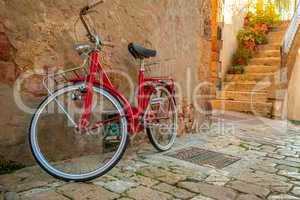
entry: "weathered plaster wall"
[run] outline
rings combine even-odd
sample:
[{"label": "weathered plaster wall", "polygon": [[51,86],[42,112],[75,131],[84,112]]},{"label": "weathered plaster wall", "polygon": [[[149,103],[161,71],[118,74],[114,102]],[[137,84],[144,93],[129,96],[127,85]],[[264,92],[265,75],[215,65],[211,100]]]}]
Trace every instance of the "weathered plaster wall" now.
[{"label": "weathered plaster wall", "polygon": [[291,72],[291,77],[288,88],[288,101],[287,105],[288,111],[288,118],[289,120],[300,121],[300,105],[299,101],[300,97],[300,86],[299,88],[300,82],[300,48],[296,57],[296,61],[294,66]]},{"label": "weathered plaster wall", "polygon": [[[103,38],[116,44],[115,49],[105,49],[103,56],[108,68],[119,69],[128,73],[132,77],[136,77],[138,69],[137,63],[127,51],[128,42],[136,41],[148,47],[155,48],[159,51],[159,56],[154,60],[172,59],[155,68],[155,74],[169,75],[173,76],[180,86],[182,95],[187,101],[187,105],[190,105],[190,98],[193,88],[201,81],[208,80],[209,72],[210,40],[210,0],[191,0],[187,1],[179,0],[107,0],[105,4],[100,5],[92,15],[94,27]],[[48,69],[53,67],[66,68],[78,66],[80,59],[72,48],[75,42],[85,40],[83,28],[80,24],[74,25],[80,8],[87,4],[87,0],[63,0],[57,1],[41,0],[37,1],[27,0],[0,0],[0,75],[2,79],[1,89],[0,109],[5,110],[1,115],[0,146],[0,155],[8,159],[15,159],[27,163],[30,157],[26,143],[27,128],[30,120],[30,114],[25,114],[16,107],[12,93],[12,83],[18,75],[29,69]],[[30,103],[35,105],[39,100],[40,78],[35,76],[31,78],[23,84],[22,91]],[[136,85],[136,78],[132,79]],[[181,101],[179,105],[184,106]]]},{"label": "weathered plaster wall", "polygon": [[244,18],[248,11],[247,8],[247,2],[242,2],[234,0],[226,0],[224,4],[224,23],[222,35],[223,45],[221,50],[221,54],[220,59],[222,63],[222,67],[220,73],[222,79],[223,79],[231,63],[231,60],[232,56],[236,50],[238,45],[237,38],[236,38],[238,33],[243,26],[244,22]]},{"label": "weathered plaster wall", "polygon": [[299,102],[300,96],[300,86],[299,88],[300,82],[300,33],[300,29],[299,29],[296,35],[296,37],[287,58],[287,65],[286,63],[287,69],[283,72],[286,73],[288,86],[286,98],[287,98],[285,102],[287,102],[286,106],[287,109],[284,110],[284,116],[286,116],[286,113],[289,120],[300,121],[300,106]]},{"label": "weathered plaster wall", "polygon": [[300,51],[299,49],[295,65],[292,71],[290,83],[289,82],[288,94],[289,98],[288,99],[288,117],[291,121],[292,120],[300,121],[300,105],[298,100],[300,99],[300,89],[299,84],[300,84],[299,80],[300,76]]}]

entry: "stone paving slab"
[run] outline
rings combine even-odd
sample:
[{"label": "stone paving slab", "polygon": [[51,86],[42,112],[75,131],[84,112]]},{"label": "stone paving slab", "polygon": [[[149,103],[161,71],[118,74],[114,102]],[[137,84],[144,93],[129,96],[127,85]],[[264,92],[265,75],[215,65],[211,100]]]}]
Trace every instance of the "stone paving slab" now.
[{"label": "stone paving slab", "polygon": [[180,199],[189,199],[195,196],[195,193],[192,193],[184,189],[179,188],[174,186],[169,185],[165,183],[161,183],[157,185],[152,188],[162,192],[168,193],[173,196]]},{"label": "stone paving slab", "polygon": [[151,189],[143,186],[140,186],[140,187],[133,189],[128,192],[128,196],[136,200],[166,200],[171,199],[172,196],[168,194],[160,192],[156,190]]},{"label": "stone paving slab", "polygon": [[179,137],[175,146],[169,153],[183,148],[192,146],[239,157],[239,161],[221,169],[217,169],[208,165],[199,165],[169,157],[162,153],[156,152],[150,144],[144,144],[135,151],[130,150],[122,161],[111,171],[107,175],[85,183],[67,183],[54,179],[35,166],[23,169],[11,174],[0,176],[0,200],[15,198],[29,200],[88,200],[98,199],[105,200],[183,200],[187,199],[198,200],[258,200],[262,199],[275,200],[289,200],[300,199],[300,127],[293,125],[288,129],[283,130],[284,122],[280,121],[264,120],[256,126],[248,125],[245,118],[242,123],[234,122],[232,117],[230,123],[223,119],[223,127],[218,123],[214,123],[210,131]]},{"label": "stone paving slab", "polygon": [[83,200],[89,199],[90,200],[98,200],[100,196],[101,198],[101,200],[112,200],[117,198],[120,196],[117,194],[115,194],[104,189],[100,187],[98,187],[94,185],[90,185],[82,183],[72,183],[63,186],[57,189],[58,193],[62,194],[70,199]]},{"label": "stone paving slab", "polygon": [[251,194],[265,198],[267,197],[270,192],[270,190],[264,187],[255,185],[254,184],[250,184],[246,182],[238,181],[237,180],[235,181],[229,182],[227,185],[227,187],[229,187],[240,192],[248,194]]},{"label": "stone paving slab", "polygon": [[198,182],[200,183],[190,182],[180,182],[178,185],[179,187],[192,191],[192,192],[202,194],[208,197],[214,198],[217,199],[230,200],[235,199],[236,195],[237,197],[237,192],[229,188],[219,186],[211,185],[206,183]]},{"label": "stone paving slab", "polygon": [[36,195],[29,197],[31,196],[27,197],[23,197],[24,200],[26,199],[27,200],[68,200],[70,199],[66,197],[53,191],[48,191],[50,192],[39,193],[41,194],[34,194]]},{"label": "stone paving slab", "polygon": [[254,195],[246,194],[242,194],[236,199],[239,200],[260,200],[262,199]]}]

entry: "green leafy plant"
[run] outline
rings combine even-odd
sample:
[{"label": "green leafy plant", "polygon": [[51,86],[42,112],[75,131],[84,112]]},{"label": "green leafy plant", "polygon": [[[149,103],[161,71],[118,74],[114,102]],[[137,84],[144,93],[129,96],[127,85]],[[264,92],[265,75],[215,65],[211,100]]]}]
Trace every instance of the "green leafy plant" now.
[{"label": "green leafy plant", "polygon": [[264,18],[265,22],[269,27],[270,28],[274,26],[280,19],[280,15],[278,14],[276,10],[276,6],[272,3],[271,4],[270,2],[265,5]]},{"label": "green leafy plant", "polygon": [[252,51],[246,48],[240,47],[239,47],[235,53],[232,58],[232,65],[247,65],[249,61],[252,57]]},{"label": "green leafy plant", "polygon": [[265,34],[259,32],[255,32],[255,30],[251,28],[246,28],[248,29],[242,29],[238,34],[237,38],[239,42],[240,46],[241,46],[252,51],[255,51],[257,47],[257,45],[265,43],[266,39],[266,38]]},{"label": "green leafy plant", "polygon": [[240,46],[244,46],[246,48],[251,50],[255,50],[256,46],[256,43],[255,34],[252,30],[248,29],[243,29],[241,30],[240,30],[237,36],[238,41],[240,45]]},{"label": "green leafy plant", "polygon": [[263,26],[260,26],[256,28],[248,28],[250,27],[240,30],[242,31],[239,31],[237,38],[239,42],[239,44],[246,48],[247,49],[254,51],[256,49],[257,45],[266,44],[267,42],[267,38],[265,32],[264,32],[265,30]]},{"label": "green leafy plant", "polygon": [[228,71],[228,74],[244,74],[244,70],[245,72],[244,67],[243,65],[234,65],[230,67]]},{"label": "green leafy plant", "polygon": [[260,8],[256,13],[250,12],[247,14],[244,20],[244,29],[240,30],[237,36],[237,39],[239,43],[238,49],[235,53],[232,58],[232,65],[227,72],[230,74],[244,74],[244,67],[248,64],[250,59],[251,59],[253,54],[256,50],[258,45],[266,44],[268,41],[266,36],[270,29],[272,29],[279,19],[279,15],[276,12],[276,6],[270,2],[266,4],[259,3]]},{"label": "green leafy plant", "polygon": [[255,34],[255,43],[258,45],[266,44],[268,42],[267,39],[266,34],[258,32],[254,32]]},{"label": "green leafy plant", "polygon": [[279,21],[280,15],[276,12],[276,8],[274,4],[270,3],[267,3],[263,12],[260,12],[256,13],[250,12],[246,15],[244,23],[245,27],[251,27],[253,28],[258,25],[266,25],[268,29],[270,29]]},{"label": "green leafy plant", "polygon": [[255,17],[256,17],[254,13],[250,12],[249,11],[244,19],[244,27],[250,27],[255,25]]}]

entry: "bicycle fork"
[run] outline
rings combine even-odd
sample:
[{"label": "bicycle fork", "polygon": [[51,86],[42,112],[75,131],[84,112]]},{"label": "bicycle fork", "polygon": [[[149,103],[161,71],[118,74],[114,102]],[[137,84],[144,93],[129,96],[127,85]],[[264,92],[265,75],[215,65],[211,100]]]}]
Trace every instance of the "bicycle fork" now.
[{"label": "bicycle fork", "polygon": [[90,74],[88,78],[87,89],[87,91],[85,99],[85,109],[84,113],[81,118],[80,123],[80,129],[86,128],[88,125],[90,120],[93,94],[93,84],[94,86],[96,67],[97,69],[98,53],[93,51],[92,56],[90,71]]}]

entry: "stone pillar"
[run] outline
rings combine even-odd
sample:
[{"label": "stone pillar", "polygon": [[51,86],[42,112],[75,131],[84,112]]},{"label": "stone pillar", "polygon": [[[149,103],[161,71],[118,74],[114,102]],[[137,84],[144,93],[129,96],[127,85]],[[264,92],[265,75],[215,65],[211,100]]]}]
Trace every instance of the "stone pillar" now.
[{"label": "stone pillar", "polygon": [[218,58],[218,46],[217,27],[217,21],[218,5],[218,1],[216,0],[212,0],[212,6],[211,25],[211,57],[210,70],[211,68],[210,81],[214,84],[215,84],[217,80]]}]

